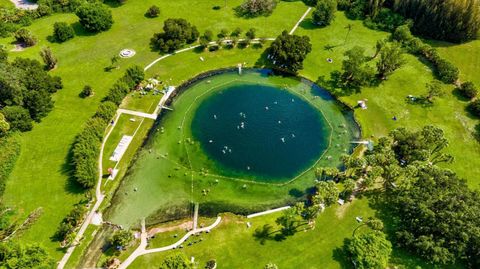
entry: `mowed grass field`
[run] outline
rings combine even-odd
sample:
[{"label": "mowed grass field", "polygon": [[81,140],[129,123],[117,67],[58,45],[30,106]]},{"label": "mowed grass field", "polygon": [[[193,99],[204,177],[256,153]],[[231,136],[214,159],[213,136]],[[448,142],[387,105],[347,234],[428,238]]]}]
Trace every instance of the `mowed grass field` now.
[{"label": "mowed grass field", "polygon": [[[21,52],[10,53],[10,57],[27,57],[40,59],[39,52],[42,47],[49,46],[58,60],[58,68],[50,73],[62,77],[65,88],[54,95],[55,105],[53,111],[29,132],[22,135],[22,152],[8,183],[4,197],[4,203],[15,207],[26,217],[34,208],[42,207],[44,212],[37,222],[20,237],[23,242],[38,242],[47,247],[56,259],[62,255],[62,251],[58,249],[59,243],[51,240],[56,228],[62,219],[86,193],[69,181],[71,169],[69,162],[69,151],[75,135],[79,133],[85,121],[93,115],[99,103],[109,88],[122,74],[125,68],[134,64],[145,66],[158,57],[160,53],[150,50],[149,41],[153,34],[160,31],[166,18],[184,18],[189,20],[203,32],[208,29],[218,33],[224,27],[232,31],[237,26],[245,30],[254,27],[258,29],[258,36],[275,36],[283,30],[291,28],[307,8],[301,3],[281,3],[273,16],[247,20],[235,16],[232,8],[240,4],[240,0],[228,1],[228,8],[223,8],[217,11],[211,8],[215,5],[224,5],[224,0],[208,1],[197,1],[193,4],[190,0],[170,1],[136,0],[112,9],[115,22],[111,30],[103,33],[91,34],[84,32],[73,14],[57,14],[37,20],[28,28],[39,40],[38,44]],[[58,21],[64,21],[73,24],[77,34],[75,38],[62,44],[48,42],[52,34],[53,24]],[[103,70],[110,64],[110,58],[124,48],[134,49],[137,53],[135,57],[119,61],[121,68],[110,73]],[[162,13],[159,18],[149,19],[144,16],[147,8],[153,4],[160,6]],[[82,99],[77,96],[85,84],[91,85],[95,92],[95,97]],[[12,38],[0,39],[0,44],[11,47]],[[222,67],[221,63],[212,63],[211,69]],[[178,65],[188,65],[188,63],[177,62]]]}]

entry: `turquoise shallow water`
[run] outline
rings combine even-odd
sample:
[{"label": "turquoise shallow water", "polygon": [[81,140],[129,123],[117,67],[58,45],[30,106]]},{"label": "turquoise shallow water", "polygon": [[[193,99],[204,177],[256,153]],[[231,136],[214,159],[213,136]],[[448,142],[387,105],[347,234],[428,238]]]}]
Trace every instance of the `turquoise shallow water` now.
[{"label": "turquoise shallow water", "polygon": [[200,142],[208,157],[217,162],[226,169],[230,169],[234,172],[250,175],[263,181],[275,181],[286,178],[292,178],[312,165],[320,156],[328,146],[328,138],[331,131],[321,112],[311,105],[305,100],[287,91],[276,87],[242,82],[236,82],[224,87],[219,91],[204,100],[199,106],[195,113],[192,123],[192,131],[194,138]]}]

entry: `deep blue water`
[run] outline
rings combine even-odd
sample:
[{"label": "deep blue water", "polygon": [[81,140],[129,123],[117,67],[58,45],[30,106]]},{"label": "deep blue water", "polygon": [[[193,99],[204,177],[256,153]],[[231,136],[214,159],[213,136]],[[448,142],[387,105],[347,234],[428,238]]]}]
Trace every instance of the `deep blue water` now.
[{"label": "deep blue water", "polygon": [[277,181],[292,178],[313,164],[327,147],[330,129],[319,111],[304,100],[284,90],[269,86],[249,84],[234,84],[205,99],[199,106],[195,113],[192,124],[193,137],[200,142],[203,149],[210,158],[219,164],[227,173],[253,175],[252,180]]}]

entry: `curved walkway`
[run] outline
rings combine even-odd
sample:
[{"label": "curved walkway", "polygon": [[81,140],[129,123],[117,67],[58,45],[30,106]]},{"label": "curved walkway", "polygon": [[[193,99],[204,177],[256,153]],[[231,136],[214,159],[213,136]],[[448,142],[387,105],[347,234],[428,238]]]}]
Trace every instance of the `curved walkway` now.
[{"label": "curved walkway", "polygon": [[154,253],[161,252],[177,248],[183,243],[191,236],[198,233],[211,230],[220,224],[221,220],[221,217],[217,217],[216,221],[212,224],[210,226],[198,229],[194,229],[185,235],[175,243],[164,247],[151,249],[146,249],[148,243],[147,240],[147,232],[145,228],[145,224],[142,220],[142,228],[141,241],[139,246],[117,269],[125,269],[137,258],[142,255]]}]

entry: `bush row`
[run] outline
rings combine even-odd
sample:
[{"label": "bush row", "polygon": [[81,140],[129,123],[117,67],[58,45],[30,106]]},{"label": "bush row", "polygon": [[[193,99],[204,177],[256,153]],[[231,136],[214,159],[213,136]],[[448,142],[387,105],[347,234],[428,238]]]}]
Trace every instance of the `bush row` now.
[{"label": "bush row", "polygon": [[13,169],[16,161],[20,153],[20,149],[21,149],[18,135],[14,133],[0,138],[0,197],[2,196],[5,188],[6,181],[9,175]]},{"label": "bush row", "polygon": [[98,162],[99,152],[105,129],[111,119],[115,116],[117,108],[123,98],[127,95],[129,91],[134,89],[144,78],[144,73],[141,67],[135,66],[127,69],[124,76],[118,80],[101,103],[93,117],[88,120],[80,134],[76,138],[72,150],[74,171],[73,176],[78,183],[85,188],[90,188],[94,187],[98,176]]},{"label": "bush row", "polygon": [[87,208],[83,202],[76,204],[69,214],[63,219],[57,230],[55,234],[56,239],[62,242],[62,246],[67,246],[71,244],[75,238],[77,229],[82,222],[85,217],[86,211],[87,213]]},{"label": "bush row", "polygon": [[409,25],[402,25],[397,28],[393,33],[393,39],[394,39],[400,42],[413,54],[422,56],[430,62],[434,67],[436,74],[440,80],[446,83],[452,83],[456,82],[459,76],[459,69],[454,65],[450,62],[440,56],[436,49],[429,45],[424,43],[420,38],[414,37],[411,33]]}]

